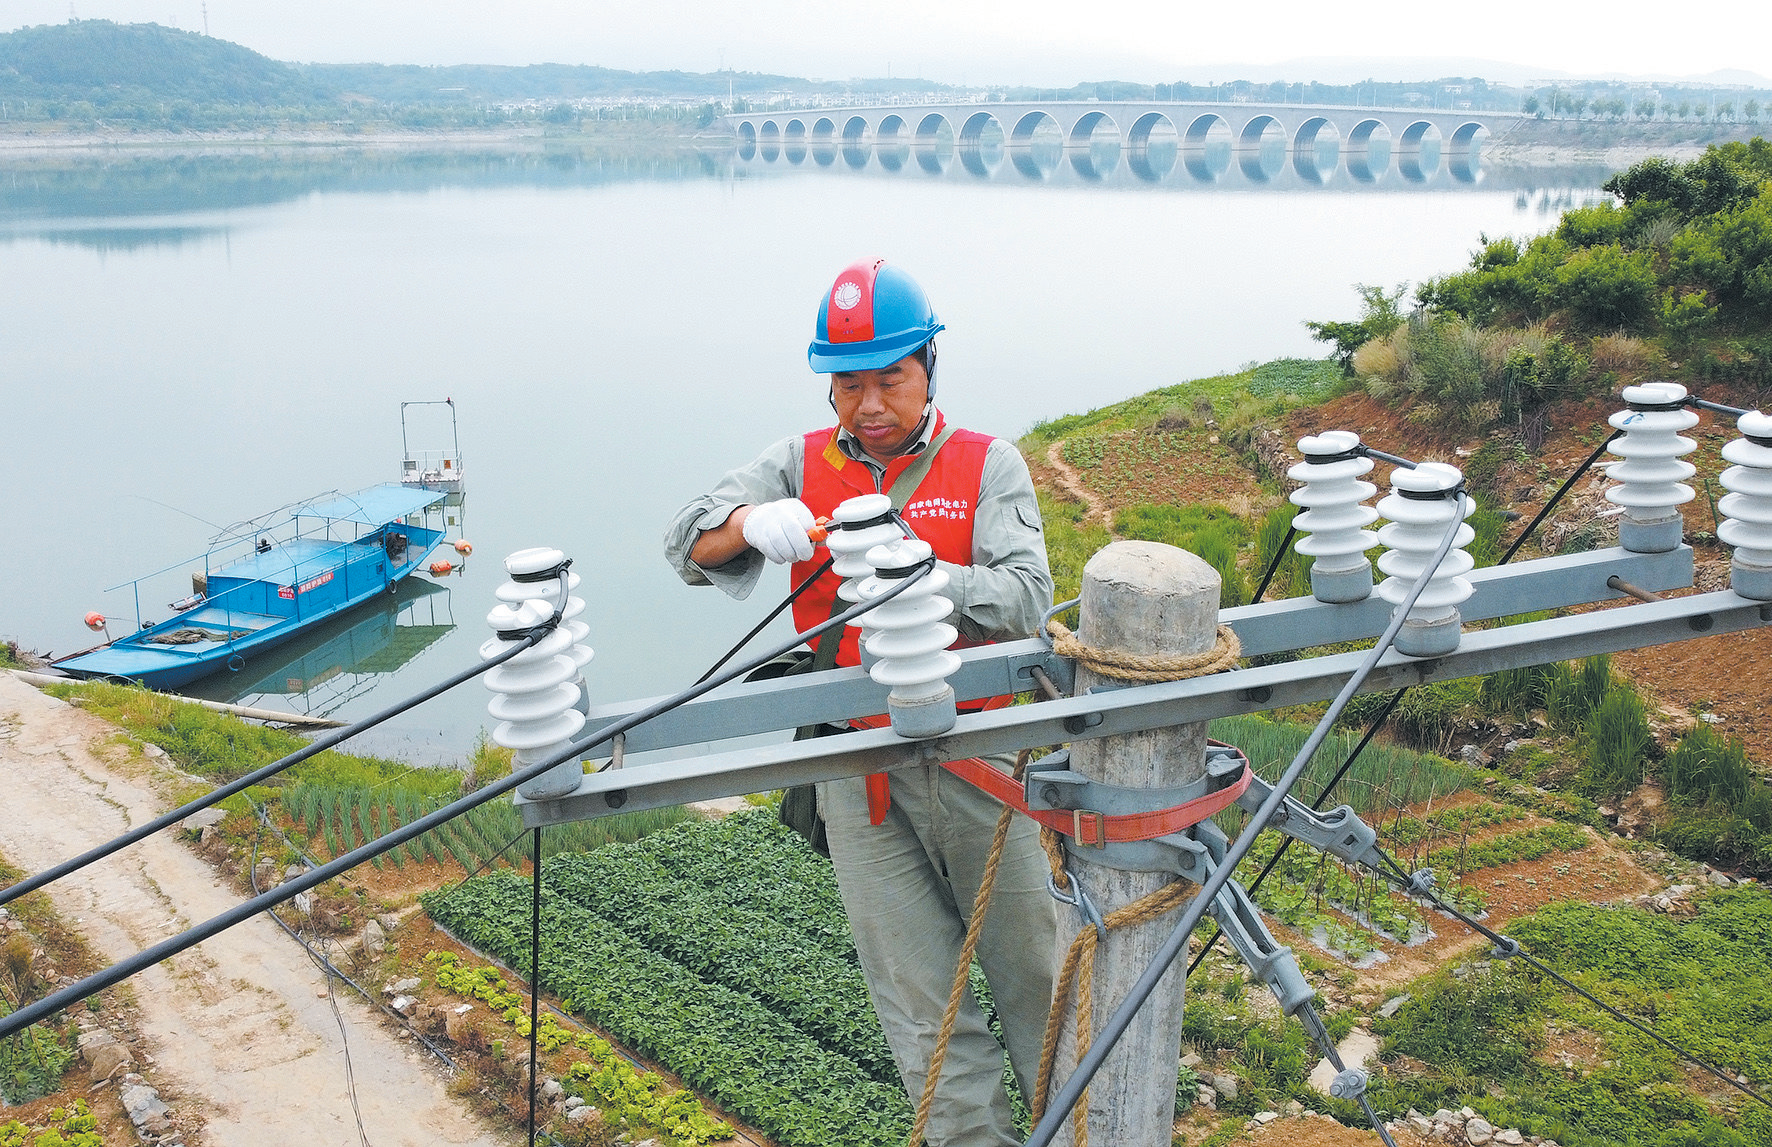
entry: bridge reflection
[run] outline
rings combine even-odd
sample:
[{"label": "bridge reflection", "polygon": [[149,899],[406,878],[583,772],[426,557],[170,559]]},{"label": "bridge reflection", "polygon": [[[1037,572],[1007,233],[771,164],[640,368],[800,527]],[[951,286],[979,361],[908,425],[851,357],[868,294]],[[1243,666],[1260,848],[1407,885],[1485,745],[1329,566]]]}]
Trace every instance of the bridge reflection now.
[{"label": "bridge reflection", "polygon": [[906,172],[934,177],[1093,182],[1124,179],[1150,184],[1245,184],[1317,187],[1338,183],[1420,185],[1441,180],[1469,184],[1481,178],[1480,145],[1491,135],[1488,119],[1453,113],[1241,105],[1237,109],[1123,104],[1045,104],[785,111],[727,116],[736,133],[736,155],[741,161],[893,173]]}]

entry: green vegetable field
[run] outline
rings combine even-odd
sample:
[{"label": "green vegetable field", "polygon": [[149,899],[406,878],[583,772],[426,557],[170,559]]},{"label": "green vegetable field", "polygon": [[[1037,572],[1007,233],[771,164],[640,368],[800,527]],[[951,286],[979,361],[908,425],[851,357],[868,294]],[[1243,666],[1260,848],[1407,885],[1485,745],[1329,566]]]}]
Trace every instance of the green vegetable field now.
[{"label": "green vegetable field", "polygon": [[[544,863],[542,989],[558,996],[567,1009],[681,1078],[698,1092],[787,1147],[883,1147],[904,1142],[913,1116],[869,1004],[829,868],[768,813],[759,811],[706,822],[689,821],[631,844],[608,846],[594,853],[559,855]],[[471,944],[521,969],[529,964],[529,878],[505,869],[424,898],[432,917]]]}]

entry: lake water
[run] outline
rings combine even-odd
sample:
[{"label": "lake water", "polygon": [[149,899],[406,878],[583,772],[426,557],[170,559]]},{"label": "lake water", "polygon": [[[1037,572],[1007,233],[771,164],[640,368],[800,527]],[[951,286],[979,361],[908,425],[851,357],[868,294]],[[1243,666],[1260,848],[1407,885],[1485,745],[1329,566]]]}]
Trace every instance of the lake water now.
[{"label": "lake water", "polygon": [[[319,149],[278,153],[7,158],[0,167],[0,406],[7,492],[0,504],[0,633],[42,653],[91,645],[82,617],[95,608],[131,624],[133,602],[102,590],[201,551],[214,529],[311,494],[396,479],[401,451],[401,401],[454,398],[469,490],[449,532],[475,544],[463,571],[428,583],[193,691],[279,708],[361,717],[474,661],[506,552],[548,544],[575,558],[597,656],[587,674],[597,702],[670,692],[688,683],[786,592],[779,570],[744,604],[682,586],[660,557],[661,529],[676,507],[775,438],[829,422],[823,387],[804,362],[816,304],[835,272],[858,257],[881,254],[914,272],[942,315],[942,407],[960,424],[1015,437],[1038,421],[1272,357],[1321,355],[1303,320],[1355,318],[1354,284],[1411,282],[1461,266],[1482,233],[1527,235],[1553,227],[1559,207],[1595,196],[1603,170],[1387,174],[1367,185],[1333,168],[1307,179],[1287,163],[1195,173],[1181,163],[1148,180],[1111,156],[970,165],[711,152],[562,151],[413,153]],[[358,744],[425,763],[460,760],[487,721],[477,684],[426,704]],[[418,407],[410,420],[415,448],[447,444],[446,407]],[[144,616],[159,620],[169,597],[145,602]]]}]

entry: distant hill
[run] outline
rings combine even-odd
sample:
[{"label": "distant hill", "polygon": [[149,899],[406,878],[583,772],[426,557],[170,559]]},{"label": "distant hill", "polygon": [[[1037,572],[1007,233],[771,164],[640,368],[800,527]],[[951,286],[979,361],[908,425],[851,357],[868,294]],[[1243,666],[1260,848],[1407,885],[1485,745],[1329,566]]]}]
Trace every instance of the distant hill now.
[{"label": "distant hill", "polygon": [[681,101],[821,93],[894,94],[944,90],[945,85],[911,79],[825,82],[761,73],[634,72],[593,66],[546,64],[523,66],[462,65],[437,67],[372,64],[292,64],[276,61],[237,44],[155,24],[120,24],[104,20],[82,20],[0,33],[0,97],[87,102],[112,111],[152,101],[184,100],[205,105],[298,106],[367,99],[381,104],[412,105],[582,99]]},{"label": "distant hill", "polygon": [[693,73],[674,70],[639,72],[585,65],[538,64],[523,66],[473,65],[435,66],[369,64],[305,64],[296,67],[316,85],[339,93],[368,97],[385,103],[428,103],[452,98],[471,101],[572,100],[586,99],[705,100],[747,99],[777,93],[801,95],[818,93],[893,94],[947,90],[947,86],[928,81],[896,80],[813,81],[803,78],[748,72]]},{"label": "distant hill", "polygon": [[0,94],[30,98],[89,101],[102,106],[150,99],[232,104],[287,105],[309,103],[332,98],[298,70],[233,43],[154,24],[118,24],[103,20],[80,20],[65,24],[28,27],[0,35]]}]

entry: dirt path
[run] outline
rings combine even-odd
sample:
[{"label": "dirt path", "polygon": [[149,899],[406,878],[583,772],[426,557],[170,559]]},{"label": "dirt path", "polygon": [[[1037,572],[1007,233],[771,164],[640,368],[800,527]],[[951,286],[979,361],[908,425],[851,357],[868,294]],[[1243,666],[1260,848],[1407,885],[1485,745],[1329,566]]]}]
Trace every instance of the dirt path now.
[{"label": "dirt path", "polygon": [[[258,917],[134,977],[140,1029],[152,1044],[144,1073],[177,1114],[203,1117],[207,1143],[299,1147],[360,1142],[346,1076],[345,1046],[320,974],[307,956],[272,924]],[[15,736],[0,741],[0,783],[7,797],[0,821],[0,853],[30,872],[86,850],[164,809],[148,785],[107,766],[98,755],[114,728],[0,672],[0,716],[15,727]],[[55,906],[105,958],[119,960],[233,906],[239,900],[203,862],[165,832],[53,885]],[[353,993],[339,997],[364,1136],[373,1146],[453,1144],[498,1147],[506,1141],[483,1127],[446,1094],[443,1078],[411,1046],[396,1040]]]},{"label": "dirt path", "polygon": [[1079,524],[1094,523],[1111,532],[1112,526],[1110,517],[1102,501],[1090,491],[1080,473],[1063,458],[1063,440],[1052,442],[1048,448],[1045,456],[1054,473],[1054,481],[1063,493],[1082,503],[1087,509]]}]

